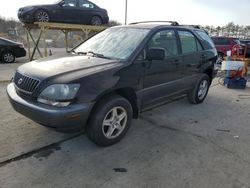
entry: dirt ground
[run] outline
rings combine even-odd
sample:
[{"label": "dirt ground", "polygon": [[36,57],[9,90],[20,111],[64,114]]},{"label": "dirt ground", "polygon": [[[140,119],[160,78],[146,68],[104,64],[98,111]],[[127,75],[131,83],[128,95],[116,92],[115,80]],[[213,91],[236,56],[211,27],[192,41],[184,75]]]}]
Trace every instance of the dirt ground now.
[{"label": "dirt ground", "polygon": [[98,147],[89,141],[84,134],[76,135],[59,133],[49,130],[14,112],[8,102],[5,91],[6,83],[0,83],[0,188],[19,187],[86,187],[129,188],[139,187],[146,188],[150,187],[157,188],[173,187],[178,188],[182,187],[199,188],[250,188],[250,123],[250,84],[246,90],[230,90],[218,84],[218,80],[215,80],[206,101],[200,105],[191,105],[184,99],[160,107],[142,114],[138,120],[134,120],[130,130],[124,139],[119,143],[111,147],[105,148]]}]

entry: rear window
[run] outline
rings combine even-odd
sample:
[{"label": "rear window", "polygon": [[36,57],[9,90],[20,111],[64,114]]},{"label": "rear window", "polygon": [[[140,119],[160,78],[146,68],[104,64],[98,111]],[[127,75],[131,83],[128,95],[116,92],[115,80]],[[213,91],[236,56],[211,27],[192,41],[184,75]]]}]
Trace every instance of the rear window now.
[{"label": "rear window", "polygon": [[214,42],[215,45],[230,45],[231,43],[230,44],[230,39],[226,38],[212,38]]},{"label": "rear window", "polygon": [[211,49],[215,48],[213,40],[211,39],[205,31],[197,30],[195,31],[200,38],[205,49]]}]

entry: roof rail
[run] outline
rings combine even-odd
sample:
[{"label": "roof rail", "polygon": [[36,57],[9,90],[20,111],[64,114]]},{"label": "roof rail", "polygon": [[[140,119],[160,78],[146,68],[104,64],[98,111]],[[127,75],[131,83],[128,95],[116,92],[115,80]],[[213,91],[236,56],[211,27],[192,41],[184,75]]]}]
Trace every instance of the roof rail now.
[{"label": "roof rail", "polygon": [[180,25],[178,26],[183,26],[193,28],[199,29],[203,29],[201,26],[197,25],[187,25],[183,24],[185,25]]},{"label": "roof rail", "polygon": [[165,23],[170,23],[172,27],[173,26],[179,26],[179,23],[175,21],[143,21],[141,22],[137,22],[131,23],[128,25],[132,25],[144,23],[162,23],[160,22]]}]

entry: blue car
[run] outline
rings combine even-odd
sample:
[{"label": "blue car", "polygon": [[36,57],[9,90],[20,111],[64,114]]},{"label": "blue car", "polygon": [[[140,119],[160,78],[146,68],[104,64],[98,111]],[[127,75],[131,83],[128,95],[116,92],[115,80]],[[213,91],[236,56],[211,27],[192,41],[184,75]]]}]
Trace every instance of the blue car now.
[{"label": "blue car", "polygon": [[96,25],[107,24],[109,21],[107,10],[103,9],[99,7],[95,4],[89,1],[85,0],[61,0],[53,4],[45,5],[28,6],[18,9],[18,17],[20,21],[25,23],[42,22],[50,22],[71,23],[81,24]]}]

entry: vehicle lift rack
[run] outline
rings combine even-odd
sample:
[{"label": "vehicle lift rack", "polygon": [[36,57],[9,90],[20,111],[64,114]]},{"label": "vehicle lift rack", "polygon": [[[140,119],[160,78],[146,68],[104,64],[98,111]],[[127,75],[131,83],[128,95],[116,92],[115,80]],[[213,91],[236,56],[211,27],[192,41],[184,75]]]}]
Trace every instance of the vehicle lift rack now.
[{"label": "vehicle lift rack", "polygon": [[[68,41],[68,33],[72,31],[80,31],[84,33],[85,33],[86,39],[89,38],[89,33],[92,32],[98,33],[106,29],[108,27],[106,26],[99,26],[87,25],[71,24],[61,23],[41,22],[36,22],[33,24],[23,24],[24,29],[25,27],[26,32],[27,42],[28,48],[29,60],[32,61],[37,50],[41,58],[46,57],[48,56],[48,52],[46,40],[46,32],[49,30],[57,30],[62,31],[65,35],[65,47],[67,52],[69,48]],[[43,38],[44,48],[44,53],[42,53],[38,46],[41,40],[41,38]],[[39,33],[38,37],[35,41],[35,37],[32,34],[32,30],[40,30]],[[31,43],[30,45],[31,40],[34,44],[34,47],[35,48],[31,49]]]}]

